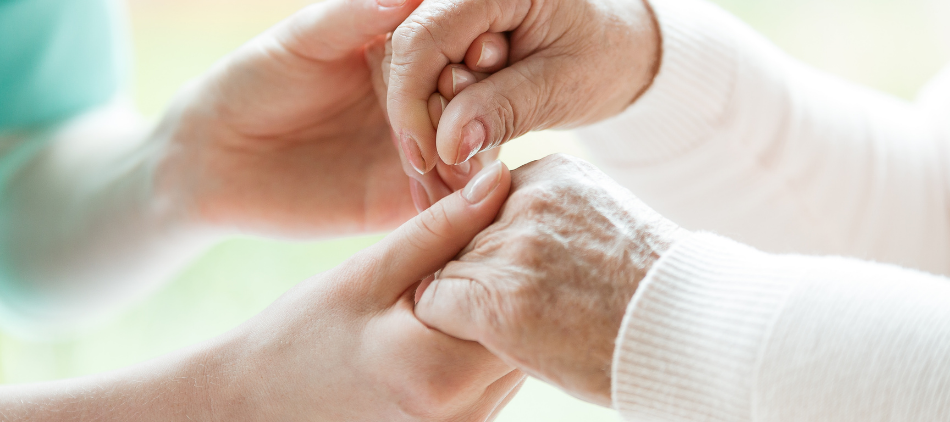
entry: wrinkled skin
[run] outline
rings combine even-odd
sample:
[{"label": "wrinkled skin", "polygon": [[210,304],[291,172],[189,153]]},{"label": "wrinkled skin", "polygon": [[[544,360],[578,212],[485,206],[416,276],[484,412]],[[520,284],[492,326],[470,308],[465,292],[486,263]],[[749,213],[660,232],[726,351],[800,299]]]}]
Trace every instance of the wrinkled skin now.
[{"label": "wrinkled skin", "polygon": [[[644,1],[600,0],[426,0],[393,33],[393,54],[388,102],[393,129],[404,149],[416,149],[429,169],[440,160],[448,164],[464,163],[476,152],[491,149],[532,130],[573,127],[602,120],[619,113],[636,100],[651,84],[660,62],[660,33],[649,6]],[[439,81],[447,65],[469,59],[473,41],[487,33],[509,33],[510,51],[507,66],[465,89],[447,104],[435,130],[426,109],[431,93],[447,91]]]},{"label": "wrinkled skin", "polygon": [[610,404],[610,371],[615,340],[625,311],[640,282],[657,259],[684,232],[671,222],[664,219],[590,164],[569,156],[555,155],[527,165],[513,172],[512,192],[495,223],[482,232],[417,295],[416,315],[425,323],[452,336],[479,342],[505,361],[580,398],[606,406]]}]

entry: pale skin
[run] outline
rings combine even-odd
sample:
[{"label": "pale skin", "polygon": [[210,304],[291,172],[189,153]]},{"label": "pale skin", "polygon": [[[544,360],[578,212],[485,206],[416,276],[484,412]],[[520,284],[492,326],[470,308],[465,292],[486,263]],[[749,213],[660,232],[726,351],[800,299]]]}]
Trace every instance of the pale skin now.
[{"label": "pale skin", "polygon": [[[40,421],[83,420],[356,420],[484,421],[493,419],[518,388],[525,376],[475,343],[452,338],[422,325],[411,312],[415,286],[450,260],[478,231],[490,224],[508,193],[511,173],[501,164],[486,158],[463,171],[453,167],[442,175],[414,175],[416,193],[425,185],[440,192],[441,202],[427,198],[422,207],[394,145],[383,108],[374,89],[383,83],[380,64],[386,32],[395,28],[416,5],[410,1],[397,5],[380,5],[371,0],[330,0],[308,7],[234,53],[183,92],[157,128],[149,134],[136,122],[110,132],[129,115],[110,107],[59,130],[47,149],[26,165],[6,193],[14,206],[6,218],[19,222],[7,248],[19,254],[10,262],[21,277],[18,297],[5,297],[20,315],[34,322],[57,324],[124,301],[149,287],[138,275],[145,272],[161,282],[181,262],[218,236],[237,231],[284,237],[325,237],[387,230],[409,220],[383,241],[333,270],[300,284],[256,317],[223,336],[140,365],[88,377],[46,383],[0,387],[0,419]],[[420,207],[430,210],[410,220]]]},{"label": "pale skin", "polygon": [[[647,207],[635,197],[588,164],[564,157],[549,157],[516,171],[513,193],[498,220],[418,293],[417,316],[429,325],[451,335],[481,343],[505,361],[580,398],[606,406],[610,404],[610,371],[615,338],[627,305],[651,265],[685,232]],[[440,162],[456,165],[532,130],[574,127],[603,120],[622,112],[650,87],[661,60],[660,32],[647,2],[641,1],[585,0],[519,1],[512,2],[427,0],[394,32],[388,96],[391,123],[408,157],[415,153],[423,169]],[[486,33],[507,33],[510,49],[507,66],[483,74],[468,67],[472,41]],[[433,92],[450,99],[436,119],[421,111]],[[460,80],[473,81],[460,90],[449,82]]]},{"label": "pale skin", "polygon": [[23,166],[3,192],[3,219],[17,223],[0,228],[0,266],[5,270],[3,308],[26,335],[66,328],[151,291],[212,242],[234,233],[311,239],[388,231],[463,185],[498,153],[488,153],[466,166],[447,167],[440,172],[420,175],[403,162],[394,144],[384,108],[374,87],[382,85],[378,57],[368,66],[365,54],[380,51],[387,33],[395,29],[420,2],[408,0],[396,5],[382,5],[373,0],[333,0],[308,6],[226,57],[207,73],[182,90],[157,127],[151,128],[122,107],[106,107],[57,130],[52,143]]},{"label": "pale skin", "polygon": [[144,364],[95,376],[33,385],[0,387],[0,419],[14,421],[145,420],[270,421],[342,420],[351,421],[491,421],[524,381],[524,374],[501,361],[477,343],[459,340],[425,327],[413,315],[413,296],[419,281],[438,270],[493,220],[508,195],[511,177],[506,167],[496,161],[475,177],[466,188],[443,199],[380,242],[332,270],[298,285],[253,319],[221,337]]},{"label": "pale skin", "polygon": [[[425,0],[393,34],[393,54],[388,99],[391,123],[408,157],[417,156],[416,168],[428,169],[440,162],[455,164],[463,163],[480,151],[489,150],[532,130],[574,127],[599,121],[618,114],[637,99],[650,85],[657,71],[661,52],[659,31],[648,5],[644,1],[590,0],[503,1],[499,0]],[[507,33],[510,44],[508,65],[460,92],[448,103],[435,128],[426,109],[433,91],[446,94],[445,77],[446,65],[465,62],[470,67],[471,44],[486,33]]]},{"label": "pale skin", "polygon": [[416,315],[423,323],[458,338],[479,342],[504,361],[579,398],[605,406],[611,406],[611,370],[615,341],[625,311],[639,284],[659,257],[687,232],[648,207],[589,163],[569,156],[555,155],[524,166],[513,172],[512,193],[495,222],[475,238],[454,261],[416,291]]}]

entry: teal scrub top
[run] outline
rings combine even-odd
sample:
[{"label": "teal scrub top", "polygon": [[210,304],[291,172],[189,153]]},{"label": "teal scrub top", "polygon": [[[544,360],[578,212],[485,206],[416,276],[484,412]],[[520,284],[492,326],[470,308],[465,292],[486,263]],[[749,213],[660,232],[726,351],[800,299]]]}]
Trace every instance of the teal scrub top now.
[{"label": "teal scrub top", "polygon": [[121,8],[112,0],[0,0],[0,134],[9,130],[27,129],[60,121],[108,101],[120,90],[125,78],[125,35],[122,25]]},{"label": "teal scrub top", "polygon": [[[0,240],[7,238],[7,230],[17,223],[7,217],[11,205],[6,193],[8,184],[22,166],[43,149],[60,123],[82,112],[107,103],[125,86],[127,40],[122,6],[116,0],[0,0]],[[8,282],[15,279],[3,259],[2,248],[11,246],[0,243],[0,297],[8,296]]]}]

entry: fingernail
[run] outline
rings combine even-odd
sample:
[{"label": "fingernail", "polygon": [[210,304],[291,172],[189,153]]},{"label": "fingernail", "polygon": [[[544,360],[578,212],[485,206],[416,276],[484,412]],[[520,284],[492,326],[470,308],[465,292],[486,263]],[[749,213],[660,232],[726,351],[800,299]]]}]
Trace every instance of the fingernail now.
[{"label": "fingernail", "polygon": [[485,199],[499,184],[502,172],[502,164],[500,160],[496,160],[478,173],[466,186],[463,191],[462,195],[469,203],[474,204],[478,203]]},{"label": "fingernail", "polygon": [[407,0],[377,0],[378,5],[382,7],[399,7],[405,4]]},{"label": "fingernail", "polygon": [[410,179],[410,191],[413,202],[418,212],[422,212],[429,208],[431,204],[428,198],[428,196],[422,184],[418,181],[414,179]]},{"label": "fingernail", "polygon": [[462,138],[455,164],[464,162],[468,160],[478,152],[482,148],[487,137],[487,132],[484,125],[478,120],[473,120],[463,127],[462,134]]},{"label": "fingernail", "polygon": [[444,112],[444,111],[448,104],[448,102],[445,97],[440,94],[439,93],[439,97],[441,104],[442,111]]},{"label": "fingernail", "polygon": [[456,95],[462,90],[466,87],[477,82],[475,76],[469,72],[465,71],[456,67],[452,67],[453,95]]},{"label": "fingernail", "polygon": [[425,174],[426,164],[419,147],[416,141],[408,134],[403,134],[402,143],[403,150],[411,166],[420,174]]},{"label": "fingernail", "polygon": [[434,276],[429,276],[422,281],[417,288],[414,297],[414,304],[418,305],[418,304],[422,297],[425,291],[431,284],[434,280]]},{"label": "fingernail", "polygon": [[456,174],[463,177],[468,176],[471,171],[472,166],[470,161],[467,161],[460,164],[452,166],[452,167]]},{"label": "fingernail", "polygon": [[476,63],[476,67],[480,69],[487,68],[495,66],[498,59],[499,53],[495,47],[491,43],[483,42],[479,58]]}]

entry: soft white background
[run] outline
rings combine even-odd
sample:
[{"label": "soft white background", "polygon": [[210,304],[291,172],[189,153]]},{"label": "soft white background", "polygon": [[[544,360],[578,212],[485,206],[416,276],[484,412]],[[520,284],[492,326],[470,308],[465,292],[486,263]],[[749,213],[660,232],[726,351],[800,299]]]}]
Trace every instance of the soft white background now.
[{"label": "soft white background", "polygon": [[[374,236],[325,242],[292,244],[251,239],[234,239],[213,248],[152,297],[131,307],[100,327],[56,343],[33,343],[0,333],[0,383],[20,383],[76,376],[107,370],[145,360],[226,331],[256,313],[297,282],[333,266],[380,237]],[[950,2],[939,0],[716,0],[798,58],[835,74],[911,99],[918,88],[950,59]],[[180,85],[204,71],[213,61],[308,2],[296,0],[132,0],[128,3],[135,50],[135,77],[131,91],[138,106],[146,115],[157,116]],[[537,381],[530,381],[498,420],[502,421],[616,421],[614,412],[583,403]],[[513,167],[557,151],[585,156],[567,132],[544,132],[526,136],[503,149],[502,158]]]}]

